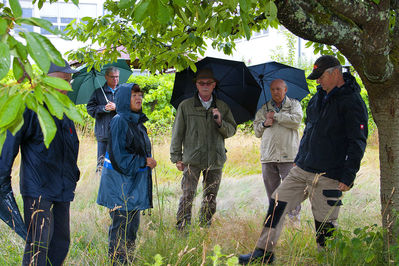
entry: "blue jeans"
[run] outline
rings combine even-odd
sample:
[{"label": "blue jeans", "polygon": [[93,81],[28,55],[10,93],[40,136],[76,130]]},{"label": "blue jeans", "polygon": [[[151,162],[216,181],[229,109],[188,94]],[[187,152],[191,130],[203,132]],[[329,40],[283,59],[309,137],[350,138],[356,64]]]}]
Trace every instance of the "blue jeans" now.
[{"label": "blue jeans", "polygon": [[109,248],[108,252],[110,257],[112,261],[116,262],[117,261],[121,263],[127,263],[129,259],[129,252],[133,252],[135,246],[135,242],[140,221],[140,211],[130,211],[117,210],[109,212],[112,219],[112,222],[109,228]]},{"label": "blue jeans", "polygon": [[66,257],[69,249],[70,241],[70,217],[69,212],[70,206],[70,202],[56,202],[44,200],[43,198],[39,198],[23,197],[24,207],[24,219],[28,232],[23,259],[22,265],[31,265],[46,266],[44,265],[60,266]]}]

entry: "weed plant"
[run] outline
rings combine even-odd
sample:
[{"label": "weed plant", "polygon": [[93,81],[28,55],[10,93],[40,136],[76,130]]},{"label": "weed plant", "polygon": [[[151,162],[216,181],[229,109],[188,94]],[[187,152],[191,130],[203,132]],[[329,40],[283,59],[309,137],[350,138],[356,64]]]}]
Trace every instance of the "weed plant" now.
[{"label": "weed plant", "polygon": [[[186,232],[179,232],[175,228],[177,205],[181,194],[180,183],[182,175],[169,160],[169,150],[170,136],[153,137],[155,159],[157,160],[156,174],[158,190],[154,187],[154,207],[149,214],[147,210],[142,217],[135,251],[131,254],[134,258],[133,265],[235,265],[238,254],[249,253],[255,246],[268,205],[266,193],[260,173],[259,152],[260,141],[252,135],[246,134],[238,134],[226,141],[228,160],[225,167],[219,193],[217,210],[211,228],[200,228],[197,222],[202,192],[200,184],[193,208],[193,223]],[[382,243],[380,223],[379,174],[378,147],[372,142],[367,148],[354,188],[345,193],[339,219],[340,226],[333,241],[329,242],[325,252],[319,254],[316,248],[314,222],[309,203],[305,201],[302,206],[300,224],[286,224],[284,228],[275,252],[277,257],[275,265],[396,265],[398,255],[392,256],[392,262],[382,262]],[[64,265],[113,265],[108,256],[108,230],[111,220],[107,209],[96,204],[100,176],[95,173],[96,163],[96,142],[94,137],[86,135],[81,137],[79,160],[81,175],[71,207],[71,247]],[[21,265],[24,241],[8,228],[4,223],[0,223],[0,265]],[[13,167],[12,179],[13,187],[19,206],[22,206],[18,183],[19,165],[18,156]],[[398,247],[391,247],[391,254],[399,254]]]}]

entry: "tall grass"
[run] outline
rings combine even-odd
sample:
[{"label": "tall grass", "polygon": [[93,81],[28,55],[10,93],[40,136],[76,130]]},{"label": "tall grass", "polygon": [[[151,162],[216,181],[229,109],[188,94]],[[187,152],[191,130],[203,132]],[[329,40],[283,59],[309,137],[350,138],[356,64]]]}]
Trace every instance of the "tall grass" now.
[{"label": "tall grass", "polygon": [[[238,134],[226,141],[228,159],[224,171],[218,199],[218,208],[211,227],[207,229],[200,228],[196,222],[202,193],[200,184],[193,209],[193,223],[188,234],[182,234],[174,229],[178,201],[181,194],[180,183],[182,175],[169,160],[169,152],[170,136],[153,137],[154,149],[154,156],[158,163],[156,175],[159,186],[159,195],[154,188],[154,208],[150,214],[146,211],[142,217],[137,242],[134,265],[154,265],[162,259],[162,265],[213,265],[214,246],[220,245],[222,253],[230,257],[251,251],[255,246],[268,205],[266,194],[261,175],[261,167],[259,161],[259,140],[252,135]],[[92,136],[82,136],[79,158],[79,165],[81,172],[81,178],[77,186],[75,199],[71,205],[71,246],[65,265],[112,265],[107,256],[108,248],[108,227],[111,221],[107,209],[97,205],[96,200],[100,177],[95,173],[96,163],[96,142]],[[339,220],[341,228],[350,231],[357,227],[380,223],[379,174],[378,149],[375,145],[368,145],[354,188],[345,194]],[[300,226],[296,227],[288,225],[284,229],[276,250],[276,265],[319,265],[317,248],[316,250],[314,223],[309,203],[305,202],[302,209]],[[24,244],[22,240],[3,223],[0,223],[0,265],[17,265],[21,263]],[[22,206],[18,186],[19,157],[17,158],[13,170],[13,186],[19,205]],[[227,264],[227,257],[219,265]],[[155,257],[159,253],[161,257]]]}]

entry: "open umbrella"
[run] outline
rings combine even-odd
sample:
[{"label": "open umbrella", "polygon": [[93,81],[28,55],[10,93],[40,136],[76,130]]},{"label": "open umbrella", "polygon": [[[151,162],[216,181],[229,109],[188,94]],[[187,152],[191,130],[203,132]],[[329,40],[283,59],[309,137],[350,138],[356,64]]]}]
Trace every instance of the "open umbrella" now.
[{"label": "open umbrella", "polygon": [[[260,87],[243,62],[222,59],[209,57],[206,57],[195,64],[198,70],[205,68],[210,68],[219,82],[217,87],[214,91],[216,97],[224,101],[230,108],[237,124],[245,122],[254,118],[256,111],[257,102],[261,91]],[[175,74],[176,75],[171,100],[171,104],[177,109],[179,104],[185,99],[192,97],[197,90],[193,80],[196,74],[189,68]]]},{"label": "open umbrella", "polygon": [[77,73],[73,74],[72,79],[72,87],[73,91],[68,92],[69,98],[76,104],[87,104],[93,92],[98,88],[102,87],[106,81],[105,78],[105,72],[108,67],[113,66],[118,68],[120,72],[119,79],[119,83],[125,83],[128,79],[132,73],[132,72],[126,61],[122,59],[118,59],[116,63],[107,64],[103,66],[100,72],[93,68],[87,73],[87,67],[82,67]]},{"label": "open umbrella", "polygon": [[256,80],[262,88],[262,92],[260,96],[259,100],[257,104],[257,109],[261,108],[267,101],[271,99],[270,84],[273,80],[277,79],[281,79],[285,81],[287,85],[287,96],[301,101],[309,92],[304,70],[303,70],[286,65],[274,61],[252,66],[248,66],[250,71]]},{"label": "open umbrella", "polygon": [[27,231],[16,202],[11,188],[11,182],[9,176],[1,181],[0,190],[0,218],[9,226],[20,236],[25,240],[27,235]]}]

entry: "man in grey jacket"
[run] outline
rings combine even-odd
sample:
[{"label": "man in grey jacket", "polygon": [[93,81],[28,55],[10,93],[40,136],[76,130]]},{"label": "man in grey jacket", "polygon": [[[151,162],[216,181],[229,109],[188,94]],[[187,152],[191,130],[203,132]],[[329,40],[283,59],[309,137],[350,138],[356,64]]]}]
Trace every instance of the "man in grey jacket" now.
[{"label": "man in grey jacket", "polygon": [[[270,88],[272,99],[262,106],[255,115],[254,126],[255,136],[261,138],[261,152],[262,174],[269,202],[273,193],[287,175],[293,166],[293,163],[299,147],[299,136],[298,131],[303,115],[301,106],[299,102],[286,96],[287,90],[287,86],[284,80],[276,79],[270,83]],[[289,212],[288,215],[292,221],[299,220],[300,204],[295,209]]]},{"label": "man in grey jacket", "polygon": [[236,124],[230,109],[227,104],[219,99],[213,94],[213,90],[217,87],[217,81],[211,69],[202,69],[197,74],[195,81],[198,91],[194,96],[181,102],[178,108],[175,119],[172,132],[172,138],[170,150],[171,161],[176,164],[177,169],[183,172],[183,178],[181,182],[183,194],[180,199],[179,208],[177,214],[177,230],[183,230],[191,221],[191,214],[192,204],[201,172],[203,175],[203,198],[200,211],[200,226],[210,226],[212,217],[216,210],[216,199],[221,179],[223,166],[226,160],[226,152],[224,139],[233,136],[236,131]]}]

